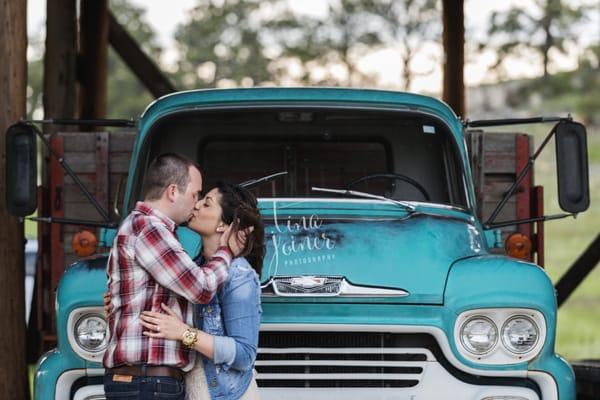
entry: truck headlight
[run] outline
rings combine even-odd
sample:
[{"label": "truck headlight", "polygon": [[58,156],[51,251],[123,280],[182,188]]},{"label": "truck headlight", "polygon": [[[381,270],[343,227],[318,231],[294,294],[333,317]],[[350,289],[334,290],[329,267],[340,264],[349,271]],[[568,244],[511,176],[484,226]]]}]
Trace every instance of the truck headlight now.
[{"label": "truck headlight", "polygon": [[88,361],[97,362],[101,362],[108,343],[108,329],[107,322],[104,316],[103,308],[99,306],[77,308],[71,311],[68,317],[67,326],[67,336],[70,347],[80,357]]},{"label": "truck headlight", "polygon": [[474,354],[481,355],[490,351],[496,345],[498,334],[497,329],[494,323],[488,318],[481,316],[474,316],[466,321],[462,326],[460,335],[461,341],[466,350]]},{"label": "truck headlight", "polygon": [[466,359],[476,363],[492,365],[506,365],[522,363],[534,359],[541,351],[546,341],[547,327],[546,317],[539,310],[523,308],[482,308],[463,311],[457,316],[454,326],[454,343],[456,343],[456,350]]},{"label": "truck headlight", "polygon": [[83,316],[76,322],[74,335],[77,344],[87,351],[92,352],[98,352],[104,350],[107,344],[107,324],[105,319],[100,315],[88,315]]},{"label": "truck headlight", "polygon": [[502,329],[502,341],[505,347],[510,351],[517,354],[521,354],[529,352],[537,343],[539,335],[539,329],[532,319],[523,315],[518,315],[507,320]]}]

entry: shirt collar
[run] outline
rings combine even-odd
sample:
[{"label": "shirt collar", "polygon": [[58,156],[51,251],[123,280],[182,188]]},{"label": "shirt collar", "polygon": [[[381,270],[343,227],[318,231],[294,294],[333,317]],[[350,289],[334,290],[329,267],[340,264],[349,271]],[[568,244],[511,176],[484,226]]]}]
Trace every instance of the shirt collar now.
[{"label": "shirt collar", "polygon": [[153,216],[157,218],[166,225],[170,232],[174,232],[176,228],[175,222],[157,209],[152,207],[146,203],[142,201],[138,201],[135,206],[134,211],[135,211],[148,216]]}]

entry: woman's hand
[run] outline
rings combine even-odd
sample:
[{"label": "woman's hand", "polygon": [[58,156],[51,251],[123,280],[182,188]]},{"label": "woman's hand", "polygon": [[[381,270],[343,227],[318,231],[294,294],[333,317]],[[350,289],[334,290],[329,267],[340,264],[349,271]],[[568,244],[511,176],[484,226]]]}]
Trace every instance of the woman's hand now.
[{"label": "woman's hand", "polygon": [[143,334],[150,337],[158,338],[162,338],[174,340],[181,340],[185,331],[189,328],[175,312],[165,304],[161,304],[161,307],[166,313],[147,311],[142,312],[140,322],[146,329]]},{"label": "woman's hand", "polygon": [[227,246],[231,251],[234,257],[237,257],[244,251],[248,235],[254,230],[254,227],[252,226],[242,230],[233,231],[233,224],[229,224],[227,228],[223,233],[219,239],[219,246],[222,247]]}]

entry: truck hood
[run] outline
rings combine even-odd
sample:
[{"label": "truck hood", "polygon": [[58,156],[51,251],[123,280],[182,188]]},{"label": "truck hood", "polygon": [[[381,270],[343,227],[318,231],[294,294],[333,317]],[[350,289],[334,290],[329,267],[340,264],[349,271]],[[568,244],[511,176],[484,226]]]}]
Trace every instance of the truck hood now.
[{"label": "truck hood", "polygon": [[[364,301],[383,301],[392,298],[399,302],[417,304],[442,304],[445,284],[450,266],[459,259],[484,253],[484,239],[467,214],[446,209],[426,210],[417,207],[417,211],[411,214],[400,207],[380,202],[358,201],[319,203],[312,201],[295,202],[261,201],[261,210],[265,223],[266,254],[261,275],[263,294],[275,301],[285,298],[292,301],[296,297],[306,302],[325,296],[334,301],[348,301],[359,296]],[[352,288],[347,296],[316,289],[333,282],[329,279],[344,281],[343,285]]]}]

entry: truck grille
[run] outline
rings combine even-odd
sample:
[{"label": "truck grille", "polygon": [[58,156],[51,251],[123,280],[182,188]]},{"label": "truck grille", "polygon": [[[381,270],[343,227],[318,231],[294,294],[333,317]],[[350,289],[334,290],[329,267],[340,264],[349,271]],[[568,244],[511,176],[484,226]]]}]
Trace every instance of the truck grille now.
[{"label": "truck grille", "polygon": [[432,354],[427,348],[419,347],[416,335],[372,332],[285,332],[262,331],[260,337],[256,368],[258,373],[257,382],[260,387],[304,387],[327,388],[384,388],[413,387],[419,384],[426,361],[435,360]]}]

